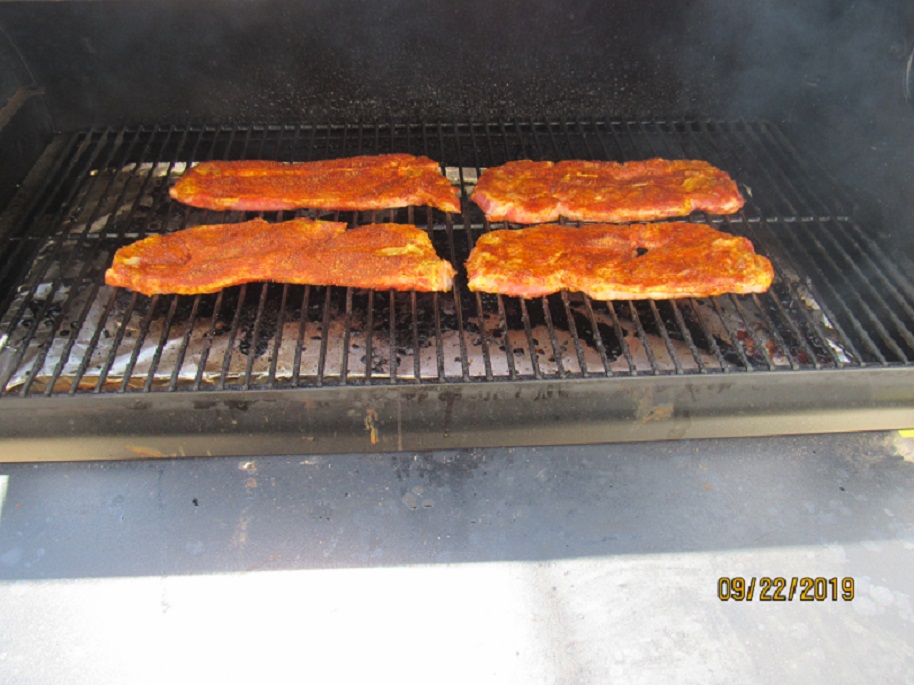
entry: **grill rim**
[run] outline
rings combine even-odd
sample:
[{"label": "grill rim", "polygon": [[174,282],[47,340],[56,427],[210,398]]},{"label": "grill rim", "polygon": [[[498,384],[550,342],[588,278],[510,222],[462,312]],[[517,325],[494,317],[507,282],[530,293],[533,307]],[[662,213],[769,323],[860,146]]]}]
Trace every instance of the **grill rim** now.
[{"label": "grill rim", "polygon": [[709,438],[749,438],[782,435],[900,429],[914,425],[914,375],[909,368],[870,367],[735,374],[653,377],[579,378],[556,381],[496,381],[488,383],[306,388],[271,390],[194,392],[92,395],[75,402],[65,396],[12,398],[0,406],[0,452],[3,462],[69,461],[362,452],[390,452],[491,447],[610,443]]}]

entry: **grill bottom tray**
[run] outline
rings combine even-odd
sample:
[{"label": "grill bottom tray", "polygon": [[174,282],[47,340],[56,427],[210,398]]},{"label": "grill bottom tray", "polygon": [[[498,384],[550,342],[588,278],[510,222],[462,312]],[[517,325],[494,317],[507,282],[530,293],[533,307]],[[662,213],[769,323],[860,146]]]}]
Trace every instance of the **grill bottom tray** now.
[{"label": "grill bottom tray", "polygon": [[[878,228],[859,223],[845,194],[780,128],[767,123],[687,122],[640,123],[596,120],[436,124],[104,130],[58,137],[2,217],[4,257],[0,265],[0,429],[7,459],[116,458],[182,455],[396,450],[467,446],[589,442],[895,428],[914,425],[914,292],[900,265],[869,237]],[[307,160],[393,151],[425,154],[440,161],[449,178],[461,188],[463,213],[448,216],[422,208],[328,216],[354,225],[378,220],[414,222],[427,230],[438,252],[460,268],[478,236],[492,228],[468,198],[481,169],[513,159],[643,159],[656,156],[705,159],[731,172],[748,200],[740,214],[724,217],[695,215],[691,218],[749,238],[775,265],[776,281],[768,294],[654,302],[597,302],[571,292],[529,301],[470,293],[461,271],[452,292],[432,295],[253,283],[210,296],[149,298],[104,286],[103,274],[117,248],[150,233],[171,231],[205,222],[242,221],[253,214],[204,212],[170,202],[166,189],[189,164],[205,159]],[[266,214],[270,220],[315,212]]]},{"label": "grill bottom tray", "polygon": [[600,443],[718,437],[743,437],[888,429],[913,425],[910,372],[897,369],[785,373],[774,382],[760,373],[731,378],[706,376],[596,380],[498,382],[457,388],[436,384],[415,388],[339,388],[209,393],[201,399],[189,393],[89,396],[77,401],[61,396],[5,404],[0,412],[3,461],[91,460],[199,456],[371,452],[478,447]]}]

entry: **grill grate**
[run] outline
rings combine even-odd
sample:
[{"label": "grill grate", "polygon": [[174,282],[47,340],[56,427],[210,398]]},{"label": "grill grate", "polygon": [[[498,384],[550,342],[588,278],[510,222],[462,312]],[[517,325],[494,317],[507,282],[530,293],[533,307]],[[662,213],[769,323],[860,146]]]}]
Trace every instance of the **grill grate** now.
[{"label": "grill grate", "polygon": [[[107,129],[69,135],[62,155],[16,225],[6,231],[0,277],[0,396],[60,395],[478,382],[509,380],[768,372],[909,365],[914,357],[914,290],[892,259],[866,235],[840,189],[776,127],[763,122],[628,122],[601,120],[230,128],[218,127]],[[641,159],[654,156],[705,159],[732,173],[748,197],[745,209],[731,217],[693,215],[725,231],[747,237],[775,264],[776,280],[768,294],[668,301],[597,301],[567,291],[530,301],[469,292],[462,271],[452,292],[442,294],[379,292],[343,288],[252,283],[211,295],[146,297],[104,286],[103,274],[117,248],[151,233],[177,230],[200,223],[244,220],[256,214],[235,212],[220,214],[181,206],[168,199],[167,188],[189,164],[205,159],[272,159],[298,161],[391,151],[425,154],[440,161],[449,177],[461,187],[463,214],[450,216],[425,208],[359,213],[278,212],[258,214],[274,221],[304,216],[346,220],[352,225],[374,221],[409,221],[427,229],[439,254],[460,268],[478,236],[492,228],[467,197],[482,168],[514,159]]]}]

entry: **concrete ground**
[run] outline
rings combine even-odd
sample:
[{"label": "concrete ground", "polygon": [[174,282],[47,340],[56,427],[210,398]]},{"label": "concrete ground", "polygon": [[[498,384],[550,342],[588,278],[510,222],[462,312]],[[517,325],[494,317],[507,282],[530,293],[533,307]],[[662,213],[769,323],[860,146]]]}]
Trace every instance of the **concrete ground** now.
[{"label": "concrete ground", "polygon": [[[429,683],[912,683],[914,675],[914,440],[893,432],[861,434],[449,452],[23,465],[0,465],[0,680],[3,684],[40,683],[424,682]],[[762,578],[792,578],[853,579],[853,600],[834,599],[800,601],[801,579],[792,600],[761,601]],[[735,587],[720,578],[756,579],[752,599],[721,601],[718,591]]]}]

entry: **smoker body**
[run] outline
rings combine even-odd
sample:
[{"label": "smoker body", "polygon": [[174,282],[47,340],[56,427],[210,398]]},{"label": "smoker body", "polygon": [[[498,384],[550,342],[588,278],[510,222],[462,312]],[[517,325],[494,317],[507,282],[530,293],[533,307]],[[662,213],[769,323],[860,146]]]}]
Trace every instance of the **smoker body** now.
[{"label": "smoker body", "polygon": [[[914,178],[911,105],[906,102],[912,13],[904,4],[733,7],[729,2],[693,2],[647,8],[636,2],[523,7],[518,3],[268,3],[11,2],[1,4],[4,115],[0,139],[5,161],[2,182],[4,349],[0,419],[9,451],[23,459],[53,458],[61,449],[86,458],[305,451],[323,452],[638,440],[898,428],[914,422],[914,294],[910,282],[914,214],[906,190]],[[747,196],[747,208],[735,217],[710,217],[713,226],[747,236],[776,263],[777,281],[767,296],[664,302],[597,303],[565,294],[528,302],[471,295],[459,275],[455,291],[438,297],[255,284],[207,298],[144,298],[104,288],[99,279],[115,248],[139,236],[214,219],[170,204],[165,189],[187,164],[207,158],[319,159],[394,151],[416,152],[436,158],[463,193],[463,213],[450,217],[418,209],[389,214],[424,226],[441,254],[460,267],[472,243],[489,225],[467,196],[480,169],[514,159],[700,157],[730,170]],[[354,224],[371,220],[365,213],[342,217]]]},{"label": "smoker body", "polygon": [[[911,677],[910,591],[914,514],[911,438],[872,430],[914,427],[914,248],[914,117],[910,99],[914,7],[908,2],[735,2],[731,0],[426,3],[418,0],[212,0],[0,2],[0,607],[0,681],[18,682],[284,682],[295,676],[331,683],[423,678],[443,682],[900,682]],[[455,291],[434,296],[256,283],[212,296],[146,298],[102,284],[114,249],[143,235],[225,218],[170,203],[166,190],[188,164],[208,158],[303,160],[395,151],[429,154],[461,189],[462,213],[446,216],[417,207],[381,216],[423,226],[439,253],[459,266],[478,236],[492,228],[466,196],[481,168],[515,159],[699,157],[730,171],[747,197],[747,208],[733,217],[690,217],[747,237],[774,262],[778,277],[768,295],[604,304],[569,293],[528,301],[470,295],[460,273]],[[822,580],[816,601],[724,600],[735,579]],[[855,581],[855,599],[827,595],[830,578]],[[372,216],[345,213],[341,219],[362,224]]]}]

